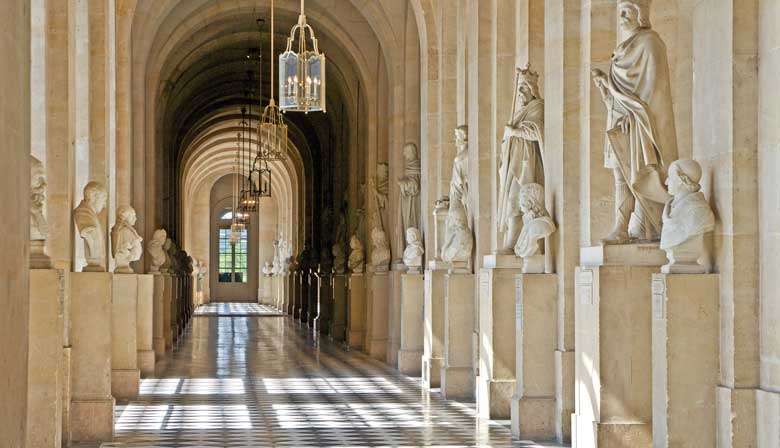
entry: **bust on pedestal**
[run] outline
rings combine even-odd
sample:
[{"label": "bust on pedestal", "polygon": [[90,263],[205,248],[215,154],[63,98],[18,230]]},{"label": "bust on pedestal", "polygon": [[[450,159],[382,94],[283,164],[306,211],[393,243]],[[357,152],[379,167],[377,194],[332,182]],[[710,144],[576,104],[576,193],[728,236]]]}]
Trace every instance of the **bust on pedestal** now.
[{"label": "bust on pedestal", "polygon": [[116,261],[115,273],[131,274],[135,273],[129,264],[140,259],[142,254],[142,239],[134,227],[137,218],[135,210],[130,206],[121,206],[117,209],[116,216],[116,223],[111,232],[112,240],[112,247],[113,255]]},{"label": "bust on pedestal", "polygon": [[541,253],[540,241],[548,237],[555,231],[556,227],[544,205],[544,187],[535,183],[521,185],[519,192],[520,198],[520,208],[523,214],[523,226],[514,248],[515,254],[523,259],[522,273],[545,273],[545,254]]},{"label": "bust on pedestal", "polygon": [[408,228],[406,232],[406,247],[403,254],[403,261],[407,268],[408,273],[413,274],[417,274],[421,273],[424,250],[421,239],[420,231],[416,228]]},{"label": "bust on pedestal", "polygon": [[87,264],[83,269],[84,272],[106,272],[105,247],[105,236],[98,215],[106,205],[107,194],[103,185],[97,182],[90,182],[84,187],[83,194],[84,198],[74,211],[74,221],[77,229],[84,243],[85,253]]}]

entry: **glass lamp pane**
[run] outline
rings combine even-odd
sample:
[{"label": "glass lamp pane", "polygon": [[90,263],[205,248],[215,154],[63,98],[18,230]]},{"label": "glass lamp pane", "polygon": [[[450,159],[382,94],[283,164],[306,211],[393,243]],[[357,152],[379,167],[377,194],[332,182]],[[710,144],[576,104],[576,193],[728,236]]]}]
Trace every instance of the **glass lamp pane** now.
[{"label": "glass lamp pane", "polygon": [[279,55],[279,94],[280,108],[284,110],[297,107],[297,98],[299,82],[298,63],[298,58],[297,54],[291,51],[287,51]]},{"label": "glass lamp pane", "polygon": [[313,52],[306,52],[304,67],[305,69],[305,95],[304,100],[307,106],[308,111],[325,111],[325,58],[324,54],[317,54]]}]

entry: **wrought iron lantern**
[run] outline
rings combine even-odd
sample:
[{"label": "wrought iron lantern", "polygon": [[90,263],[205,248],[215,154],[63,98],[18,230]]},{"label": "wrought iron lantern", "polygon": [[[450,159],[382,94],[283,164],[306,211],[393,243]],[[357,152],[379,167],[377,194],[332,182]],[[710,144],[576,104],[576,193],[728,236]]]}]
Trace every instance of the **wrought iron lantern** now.
[{"label": "wrought iron lantern", "polygon": [[[279,97],[281,110],[285,112],[290,111],[304,112],[317,111],[326,112],[326,79],[325,75],[326,61],[325,54],[318,51],[318,43],[312,27],[307,24],[304,7],[304,0],[301,0],[301,11],[297,24],[294,25],[288,38],[285,52],[279,56]],[[306,31],[308,29],[312,44],[311,48],[307,47],[306,38]],[[297,32],[298,36],[298,44],[297,51],[292,50]]]},{"label": "wrought iron lantern", "polygon": [[271,197],[271,171],[267,161],[256,158],[253,167],[250,173],[249,179],[253,188],[253,192],[256,197]]}]

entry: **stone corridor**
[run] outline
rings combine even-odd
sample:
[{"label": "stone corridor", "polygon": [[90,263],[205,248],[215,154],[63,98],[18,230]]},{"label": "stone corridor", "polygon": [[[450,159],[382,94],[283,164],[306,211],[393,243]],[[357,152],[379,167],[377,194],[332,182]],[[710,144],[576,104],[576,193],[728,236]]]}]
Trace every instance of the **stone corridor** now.
[{"label": "stone corridor", "polygon": [[426,392],[420,388],[418,378],[406,377],[385,365],[325,339],[312,339],[311,334],[290,318],[276,315],[276,311],[261,304],[207,304],[199,308],[178,348],[164,361],[157,364],[157,377],[142,380],[139,399],[128,403],[117,403],[115,420],[116,442],[78,447],[177,447],[214,446],[229,447],[290,446],[557,446],[511,440],[508,423],[476,419],[473,405],[441,400],[437,391]]}]

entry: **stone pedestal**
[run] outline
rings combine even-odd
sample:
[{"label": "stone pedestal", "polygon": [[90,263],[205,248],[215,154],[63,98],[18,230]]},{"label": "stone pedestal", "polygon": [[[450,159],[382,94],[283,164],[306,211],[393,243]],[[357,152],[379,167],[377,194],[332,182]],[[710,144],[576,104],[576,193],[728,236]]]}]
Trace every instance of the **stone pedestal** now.
[{"label": "stone pedestal", "polygon": [[390,280],[388,272],[377,272],[369,274],[368,278],[369,282],[369,287],[367,313],[367,326],[366,347],[362,350],[373,358],[385,362],[387,358],[388,340],[388,321],[390,285]]},{"label": "stone pedestal", "polygon": [[70,423],[71,441],[76,442],[107,441],[113,440],[114,418],[114,399],[111,394],[112,314],[112,274],[103,272],[78,272],[71,274],[71,308],[70,312],[71,320],[70,337],[72,346],[71,355],[71,388]]},{"label": "stone pedestal", "polygon": [[113,291],[111,337],[112,345],[111,362],[112,366],[111,379],[111,391],[114,398],[121,401],[127,401],[137,397],[140,384],[140,372],[137,365],[137,320],[138,276],[134,274],[113,274]]},{"label": "stone pedestal", "polygon": [[287,288],[288,296],[287,301],[286,308],[285,312],[290,315],[294,314],[293,313],[293,309],[295,305],[296,295],[297,294],[296,277],[294,273],[287,274]]},{"label": "stone pedestal", "polygon": [[555,360],[557,317],[557,276],[553,274],[517,274],[515,278],[515,328],[516,388],[511,400],[511,428],[513,437],[525,440],[550,440],[556,438],[555,423],[556,404],[555,399]]},{"label": "stone pedestal", "polygon": [[173,304],[175,291],[174,290],[175,283],[173,277],[169,275],[164,275],[163,304],[163,332],[166,352],[172,350],[173,345],[174,331],[172,320]]},{"label": "stone pedestal", "polygon": [[446,270],[436,269],[430,269],[425,272],[423,316],[423,343],[422,370],[421,374],[423,388],[436,388],[440,386],[441,371],[444,361],[444,320],[445,280]]},{"label": "stone pedestal", "polygon": [[330,330],[330,334],[334,341],[344,342],[346,333],[347,311],[347,300],[346,275],[342,274],[333,274],[332,279],[333,311]]},{"label": "stone pedestal", "polygon": [[403,270],[398,270],[389,272],[390,289],[388,297],[388,333],[387,364],[395,368],[398,366],[398,352],[400,348],[401,322],[400,314],[401,312],[402,278],[405,273]]},{"label": "stone pedestal", "polygon": [[757,428],[758,438],[758,447],[776,448],[780,448],[780,393],[762,390],[756,390],[756,397]]},{"label": "stone pedestal", "polygon": [[652,366],[653,448],[707,446],[716,446],[716,390],[719,379],[719,276],[715,274],[654,274],[652,278]]},{"label": "stone pedestal", "polygon": [[515,275],[521,273],[522,260],[512,255],[493,255],[485,258],[484,264],[490,268],[480,269],[479,308],[479,376],[477,380],[477,412],[482,418],[501,419],[510,419],[510,405],[515,386]]},{"label": "stone pedestal", "polygon": [[347,314],[347,341],[349,348],[362,349],[365,330],[365,295],[366,291],[365,284],[365,277],[363,273],[353,273],[348,275]]},{"label": "stone pedestal", "polygon": [[331,274],[328,273],[318,274],[317,281],[317,292],[318,296],[319,310],[316,327],[318,332],[322,334],[327,334],[330,330],[333,308],[333,303],[332,280]]},{"label": "stone pedestal", "polygon": [[138,289],[136,313],[137,333],[137,365],[142,377],[149,377],[154,375],[155,363],[155,354],[153,344],[154,300],[154,276],[147,274],[137,274],[138,282]]},{"label": "stone pedestal", "polygon": [[575,447],[650,447],[652,443],[651,291],[648,286],[652,277],[667,260],[657,244],[632,244],[600,246],[581,249],[581,265],[576,271],[575,308],[575,412],[572,418],[572,439]]},{"label": "stone pedestal", "polygon": [[30,269],[29,329],[26,447],[59,447],[62,439],[62,429],[63,355],[62,351],[63,341],[63,307],[59,272],[54,269]]},{"label": "stone pedestal", "polygon": [[401,279],[401,294],[399,318],[400,322],[400,348],[397,355],[398,369],[402,374],[417,376],[421,375],[424,325],[423,318],[424,288],[424,276],[420,274],[402,274]]},{"label": "stone pedestal", "polygon": [[474,274],[466,274],[450,273],[445,276],[444,331],[444,365],[442,369],[440,382],[441,394],[444,399],[467,400],[473,399],[474,393],[474,380],[472,361],[472,333],[474,314]]},{"label": "stone pedestal", "polygon": [[164,356],[166,351],[165,336],[165,285],[165,276],[162,274],[155,274],[153,277],[153,318],[152,330],[153,336],[153,349],[157,360]]}]

